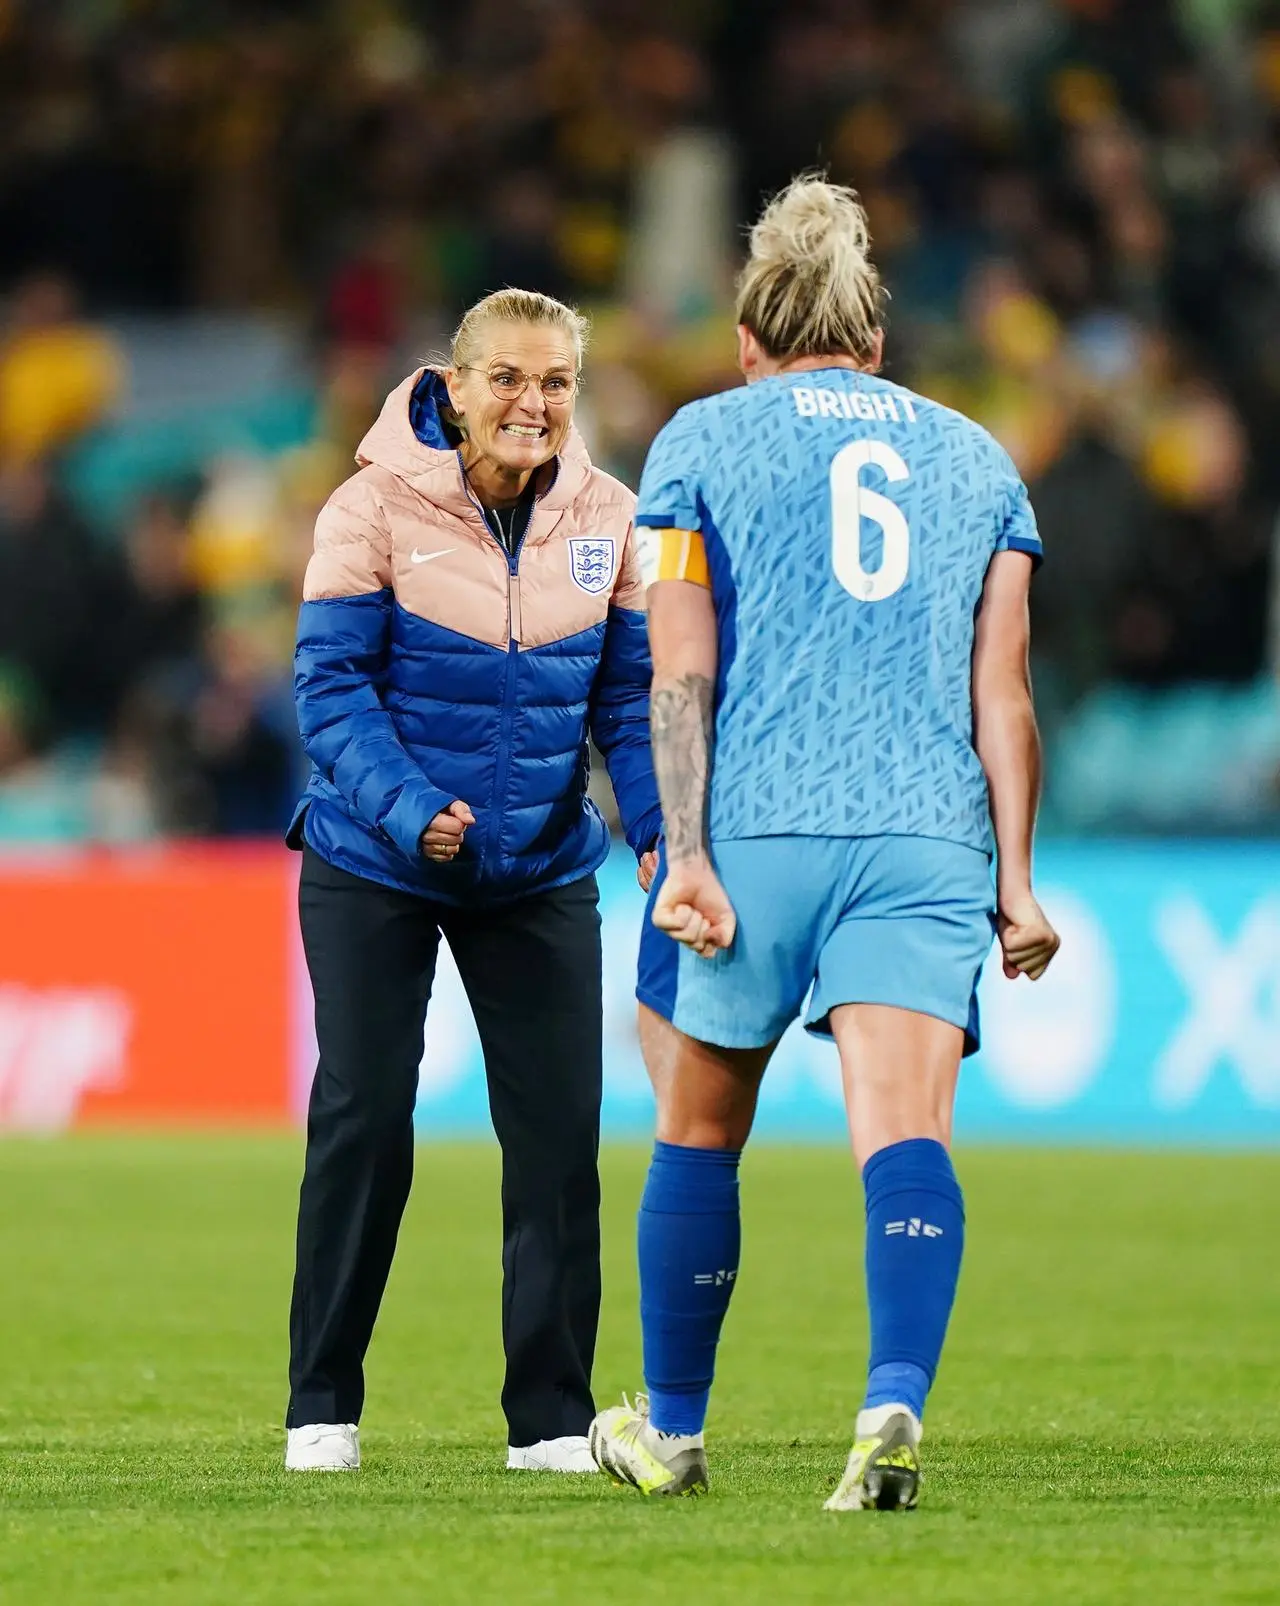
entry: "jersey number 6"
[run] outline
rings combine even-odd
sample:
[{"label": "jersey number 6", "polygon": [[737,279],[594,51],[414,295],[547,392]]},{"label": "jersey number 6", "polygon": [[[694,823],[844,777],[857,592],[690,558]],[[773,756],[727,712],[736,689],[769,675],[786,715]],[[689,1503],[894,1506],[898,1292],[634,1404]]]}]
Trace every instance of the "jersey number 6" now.
[{"label": "jersey number 6", "polygon": [[[833,458],[830,469],[833,568],[838,581],[853,597],[864,602],[879,602],[895,594],[907,580],[910,551],[910,531],[903,513],[889,498],[862,485],[860,475],[868,465],[881,469],[891,484],[909,479],[908,466],[893,448],[881,439],[864,439],[847,443]],[[881,566],[872,574],[863,567],[861,549],[861,521],[865,516],[880,526],[883,538]]]}]

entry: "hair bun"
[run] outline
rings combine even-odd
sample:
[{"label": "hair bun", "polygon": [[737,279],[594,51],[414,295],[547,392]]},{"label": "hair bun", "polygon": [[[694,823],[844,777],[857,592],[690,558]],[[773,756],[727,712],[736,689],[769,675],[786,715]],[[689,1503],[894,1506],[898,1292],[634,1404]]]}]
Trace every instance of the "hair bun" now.
[{"label": "hair bun", "polygon": [[770,201],[750,232],[750,253],[738,284],[738,321],[750,328],[774,357],[849,354],[865,360],[874,350],[883,319],[884,292],[869,253],[870,239],[866,212],[855,189],[829,182],[819,173],[803,173]]},{"label": "hair bun", "polygon": [[796,264],[810,256],[829,256],[834,251],[866,255],[869,243],[866,213],[855,190],[828,182],[819,175],[802,175],[774,199],[750,232],[751,256],[759,260],[784,258]]}]

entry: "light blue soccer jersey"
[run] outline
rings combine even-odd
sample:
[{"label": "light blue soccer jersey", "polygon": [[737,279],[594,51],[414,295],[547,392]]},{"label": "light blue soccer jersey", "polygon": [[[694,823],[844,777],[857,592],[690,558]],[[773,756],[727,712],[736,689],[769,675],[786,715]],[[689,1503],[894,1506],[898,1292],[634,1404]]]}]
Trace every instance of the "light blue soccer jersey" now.
[{"label": "light blue soccer jersey", "polygon": [[974,421],[883,379],[839,367],[777,376],[681,408],[654,440],[641,479],[637,524],[702,532],[719,627],[720,660],[710,812],[712,841],[776,835],[933,837],[989,850],[990,832],[986,781],[973,746],[970,669],[976,611],[992,554],[1007,548],[1041,556],[1041,544],[1025,488],[1006,452]]}]

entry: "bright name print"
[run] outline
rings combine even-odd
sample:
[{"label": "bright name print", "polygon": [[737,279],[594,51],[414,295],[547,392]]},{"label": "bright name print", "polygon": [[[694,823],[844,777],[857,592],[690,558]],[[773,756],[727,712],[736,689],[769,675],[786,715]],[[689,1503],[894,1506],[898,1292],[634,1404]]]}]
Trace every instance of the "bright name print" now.
[{"label": "bright name print", "polygon": [[904,394],[897,397],[885,392],[839,391],[828,388],[796,386],[791,391],[797,415],[801,417],[836,418],[850,420],[905,422],[914,424],[918,420],[912,399]]}]

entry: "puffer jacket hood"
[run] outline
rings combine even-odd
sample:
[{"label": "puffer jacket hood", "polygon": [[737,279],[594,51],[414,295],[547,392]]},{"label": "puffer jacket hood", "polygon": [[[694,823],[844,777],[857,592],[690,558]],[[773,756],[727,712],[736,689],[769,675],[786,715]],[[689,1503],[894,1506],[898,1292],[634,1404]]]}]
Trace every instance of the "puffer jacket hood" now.
[{"label": "puffer jacket hood", "polygon": [[[586,793],[589,733],[605,756],[629,840],[638,853],[653,845],[661,828],[647,731],[649,666],[641,584],[632,538],[633,494],[593,466],[578,431],[571,428],[560,456],[544,469],[525,538],[513,556],[494,539],[467,481],[444,411],[448,396],[440,373],[424,367],[394,389],[357,451],[358,472],[336,490],[320,516],[300,614],[295,683],[300,728],[315,769],[288,836],[294,847],[304,838],[328,861],[362,876],[449,902],[500,901],[578,878],[596,867],[608,850],[607,831]],[[440,866],[422,858],[418,842],[430,819],[459,798],[477,815],[456,861]]]}]

